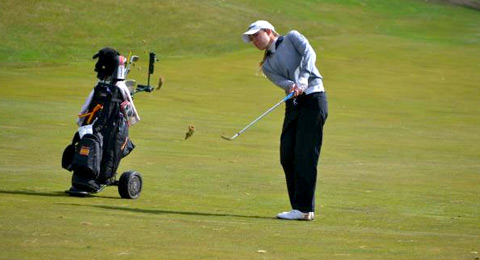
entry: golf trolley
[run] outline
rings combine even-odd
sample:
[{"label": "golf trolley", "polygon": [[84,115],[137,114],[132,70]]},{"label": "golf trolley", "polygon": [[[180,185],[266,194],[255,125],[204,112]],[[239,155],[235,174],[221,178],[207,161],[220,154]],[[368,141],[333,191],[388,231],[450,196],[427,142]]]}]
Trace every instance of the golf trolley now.
[{"label": "golf trolley", "polygon": [[[87,100],[85,113],[79,115],[82,123],[69,145],[65,148],[62,158],[62,167],[72,173],[71,188],[65,192],[71,196],[84,197],[103,191],[106,186],[117,186],[120,197],[128,199],[137,199],[140,195],[143,185],[143,179],[140,173],[133,171],[123,172],[118,180],[116,179],[118,167],[121,159],[127,156],[135,147],[128,135],[129,126],[139,120],[136,110],[133,104],[133,96],[140,92],[151,92],[155,89],[150,86],[150,82],[146,85],[138,85],[135,89],[136,81],[131,79],[124,80],[130,70],[131,65],[138,60],[138,56],[131,56],[127,59],[111,48],[105,48],[93,57],[99,59],[96,65],[97,77],[99,81]],[[154,53],[150,53],[148,80],[153,72],[154,64],[156,60]]]}]

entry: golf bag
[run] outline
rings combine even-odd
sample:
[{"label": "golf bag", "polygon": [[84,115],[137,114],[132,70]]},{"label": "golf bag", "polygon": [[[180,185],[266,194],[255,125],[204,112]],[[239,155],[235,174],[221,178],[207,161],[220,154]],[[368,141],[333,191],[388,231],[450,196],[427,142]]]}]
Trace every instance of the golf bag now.
[{"label": "golf bag", "polygon": [[119,88],[112,83],[106,83],[101,81],[95,86],[92,98],[86,113],[79,116],[84,118],[81,128],[87,129],[86,133],[77,130],[72,140],[72,143],[65,148],[62,159],[62,167],[73,172],[72,181],[72,187],[90,192],[95,192],[101,190],[102,185],[107,185],[116,178],[114,178],[121,159],[128,155],[135,147],[129,138],[128,129],[129,103],[125,101]]}]

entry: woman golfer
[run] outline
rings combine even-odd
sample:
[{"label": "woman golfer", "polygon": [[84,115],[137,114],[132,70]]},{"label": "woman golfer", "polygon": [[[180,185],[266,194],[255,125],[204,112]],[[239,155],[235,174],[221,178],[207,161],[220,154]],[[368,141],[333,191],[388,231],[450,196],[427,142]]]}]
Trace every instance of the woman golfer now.
[{"label": "woman golfer", "polygon": [[306,38],[301,34],[294,30],[283,36],[278,35],[273,26],[267,21],[260,20],[251,24],[242,36],[245,43],[252,42],[257,49],[265,51],[264,57],[260,64],[264,74],[275,84],[284,90],[286,94],[294,92],[293,98],[286,101],[286,108],[281,137],[280,153],[281,157],[281,163],[285,173],[288,193],[292,210],[278,214],[276,218],[291,220],[305,220],[309,221],[314,219],[315,203],[315,194],[317,175],[317,168],[323,137],[323,127],[328,115],[327,100],[321,76],[315,65],[316,54]]}]

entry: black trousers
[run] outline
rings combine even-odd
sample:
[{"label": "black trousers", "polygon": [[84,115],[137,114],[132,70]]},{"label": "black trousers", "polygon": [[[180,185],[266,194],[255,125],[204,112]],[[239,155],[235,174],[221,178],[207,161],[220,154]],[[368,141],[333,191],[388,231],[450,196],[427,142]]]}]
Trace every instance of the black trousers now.
[{"label": "black trousers", "polygon": [[288,193],[292,209],[294,209],[304,212],[315,212],[315,194],[317,175],[317,169],[323,138],[323,127],[328,115],[328,108],[326,92],[307,94],[286,102],[286,110],[281,137],[280,150],[281,163],[285,173]]}]

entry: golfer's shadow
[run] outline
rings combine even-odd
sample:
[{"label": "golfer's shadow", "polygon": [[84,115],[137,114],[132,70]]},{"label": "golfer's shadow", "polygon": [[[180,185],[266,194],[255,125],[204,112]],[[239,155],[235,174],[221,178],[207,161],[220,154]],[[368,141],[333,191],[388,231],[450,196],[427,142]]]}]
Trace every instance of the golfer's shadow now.
[{"label": "golfer's shadow", "polygon": [[273,219],[272,217],[256,216],[252,216],[235,214],[217,213],[193,212],[185,211],[163,210],[157,210],[133,208],[120,207],[116,206],[96,205],[77,204],[57,203],[59,204],[75,206],[86,207],[92,207],[111,210],[115,210],[146,214],[158,214],[156,215],[165,214],[173,214],[180,215],[195,216],[218,217],[232,217],[243,218],[264,219],[269,219],[269,220]]}]

